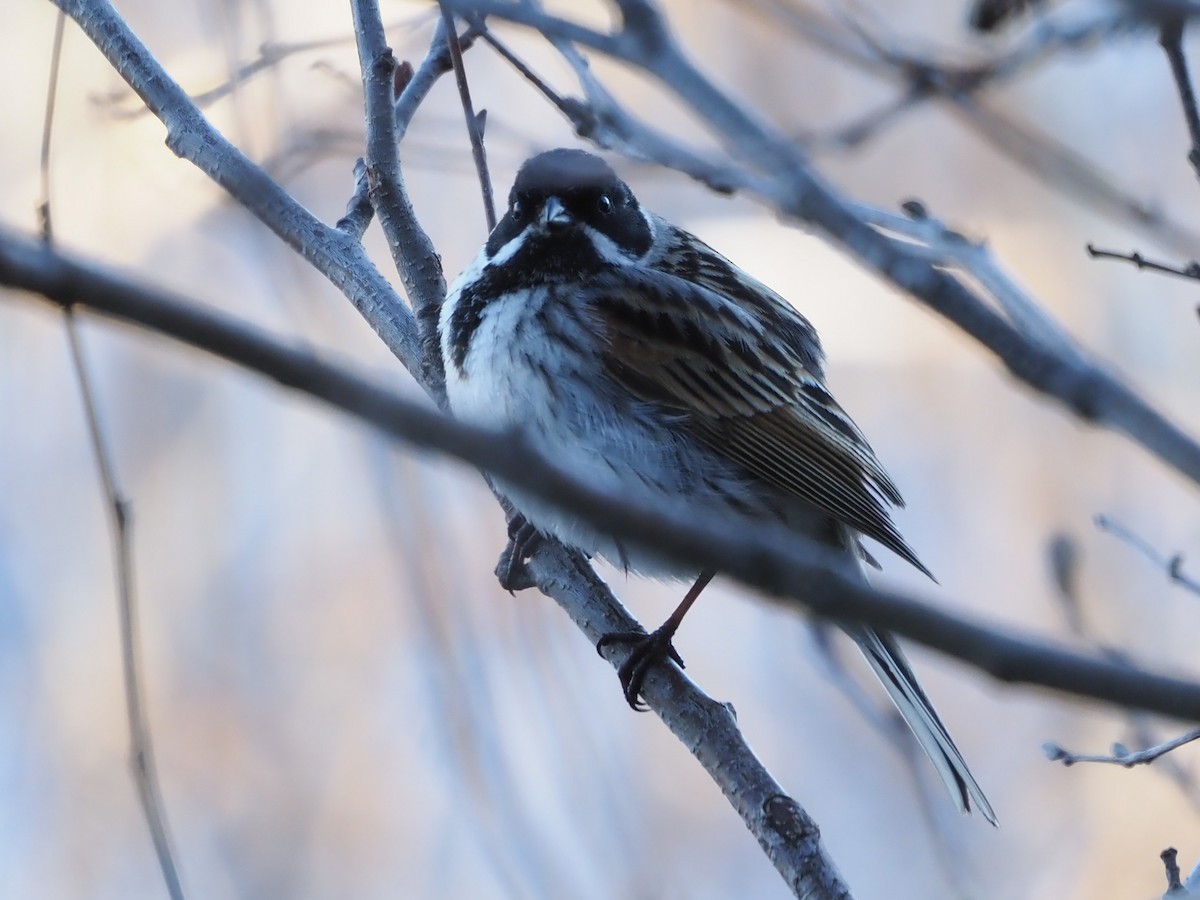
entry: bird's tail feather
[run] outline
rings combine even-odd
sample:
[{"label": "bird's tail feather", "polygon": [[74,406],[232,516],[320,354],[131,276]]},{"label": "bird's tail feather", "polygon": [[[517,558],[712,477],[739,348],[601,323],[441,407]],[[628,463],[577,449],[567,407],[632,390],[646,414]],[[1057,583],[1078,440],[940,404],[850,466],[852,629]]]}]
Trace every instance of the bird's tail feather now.
[{"label": "bird's tail feather", "polygon": [[890,635],[865,628],[850,628],[849,632],[864,653],[870,665],[962,811],[968,813],[973,805],[992,825],[998,824],[994,811],[920,685],[901,649]]},{"label": "bird's tail feather", "polygon": [[[844,625],[844,629],[858,644],[869,664],[962,811],[969,812],[973,805],[993,826],[998,824],[994,811],[917,679],[900,647],[891,635],[864,626]],[[856,560],[858,571],[865,582],[867,577],[863,562],[864,551],[856,537],[847,530],[843,537]]]}]

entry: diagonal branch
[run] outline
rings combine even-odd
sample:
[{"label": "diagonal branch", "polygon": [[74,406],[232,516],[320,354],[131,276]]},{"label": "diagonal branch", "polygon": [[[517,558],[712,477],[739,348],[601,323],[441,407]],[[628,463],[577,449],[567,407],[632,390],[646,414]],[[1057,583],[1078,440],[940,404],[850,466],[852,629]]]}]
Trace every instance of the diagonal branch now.
[{"label": "diagonal branch", "polygon": [[[168,127],[168,145],[209,174],[344,291],[405,366],[423,382],[422,352],[416,323],[364,255],[353,228],[333,229],[316,220],[216,132],[140,43],[107,2],[59,1]],[[795,893],[805,896],[839,898],[849,894],[819,841],[819,830],[802,808],[787,796],[746,746],[728,709],[703,695],[678,672],[652,678],[642,696],[709,771]],[[600,634],[636,626],[579,556],[547,541],[530,566],[541,589],[559,602],[594,641]],[[378,99],[392,90],[394,62],[384,40],[373,0],[363,0],[356,8],[370,128],[367,169],[391,179],[394,149],[383,149],[379,135],[395,140],[395,123]],[[304,355],[291,358],[278,375],[287,383],[322,386],[334,394],[329,399],[347,401],[345,381],[323,379],[320,363]],[[359,411],[385,417],[386,397],[379,390],[348,394],[364,405]],[[490,461],[499,445],[494,436],[475,435],[472,461]],[[418,276],[436,270],[436,254],[398,261],[403,278],[419,265]],[[439,429],[456,427],[442,416],[420,407],[409,409],[436,435]],[[413,297],[418,312],[442,301],[440,291],[429,290]],[[264,345],[241,334],[236,346],[256,357],[264,352]],[[199,332],[212,337],[213,319],[188,320]],[[513,446],[510,463],[525,472],[520,446]],[[398,201],[390,210],[403,218],[412,211]],[[403,224],[419,232],[413,217]],[[382,198],[375,213],[385,218]],[[423,384],[437,396],[438,384]],[[162,308],[152,314],[163,324]]]},{"label": "diagonal branch", "polygon": [[1168,557],[1158,551],[1145,540],[1109,516],[1099,514],[1095,519],[1095,524],[1099,529],[1108,533],[1130,546],[1166,574],[1169,579],[1194,595],[1200,595],[1200,581],[1184,572],[1183,567],[1184,559],[1182,553],[1177,552]]},{"label": "diagonal branch", "polygon": [[[154,745],[146,707],[138,640],[138,612],[130,504],[118,484],[115,465],[105,437],[94,386],[74,308],[68,305],[62,309],[72,363],[109,519],[116,584],[117,611],[131,775],[168,895],[174,900],[184,900],[182,881],[172,845],[168,817],[155,762]],[[49,248],[54,240],[52,208],[51,155],[66,16],[60,11],[56,17],[41,145],[41,200],[39,207],[42,241]]]},{"label": "diagonal branch", "polygon": [[[400,402],[374,386],[353,383],[305,354],[262,341],[262,334],[224,334],[212,317],[186,318],[191,335],[218,342],[212,350],[232,359],[230,346],[267,366],[282,383],[303,388],[419,446],[441,448],[541,495],[564,501],[603,529],[651,544],[674,559],[714,561],[738,578],[778,596],[800,593],[822,616],[868,619],[962,658],[970,657],[1000,679],[1035,683],[1200,720],[1200,686],[1126,669],[1041,644],[998,634],[893,595],[849,583],[815,547],[797,547],[794,536],[754,532],[737,541],[711,524],[682,520],[671,511],[641,509],[592,492],[532,456],[518,439],[465,428],[424,407]],[[875,271],[919,296],[992,349],[1014,372],[1085,416],[1131,432],[1149,426],[1147,446],[1195,480],[1200,480],[1200,449],[1104,372],[1065,361],[1028,336],[930,261],[858,217],[813,173],[801,153],[706,82],[677,49],[653,6],[632,0],[621,4],[622,30],[607,36],[558,19],[554,37],[581,41],[641,66],[681,95],[751,170],[732,184],[761,183],[762,196],[787,215],[817,225]],[[103,1],[58,0],[168,126],[168,146],[202,168],[344,290],[401,361],[426,382],[418,325],[364,254],[353,233],[330,228],[307,213],[216,132]],[[813,883],[808,866],[819,865],[822,897],[845,891],[817,842],[815,827],[746,750],[728,711],[698,692],[677,670],[657,673],[647,683],[645,698],[710,770],[796,892]],[[394,61],[374,23],[378,11],[370,0],[356,5],[369,117],[367,164],[380,184],[398,174],[397,131],[393,84]],[[538,585],[562,604],[592,641],[603,632],[631,627],[628,617],[577,555],[550,544],[530,564]],[[403,248],[388,239],[416,309],[440,302],[435,257]],[[181,327],[175,313],[155,305],[139,313],[163,331]],[[381,222],[386,206],[418,232],[411,210],[372,190]],[[513,16],[541,15],[532,4],[492,4]],[[416,263],[431,277],[423,288],[405,270]],[[446,1],[447,8],[469,12],[484,5]],[[67,278],[66,286],[80,303],[81,282]]]},{"label": "diagonal branch", "polygon": [[475,112],[453,15],[447,9],[442,8],[442,25],[453,38],[448,44],[461,106],[463,111],[474,163],[480,184],[487,230],[489,234],[496,226],[496,216],[492,185],[483,143],[483,131],[486,118],[486,109],[477,114]]},{"label": "diagonal branch", "polygon": [[420,356],[420,343],[416,324],[396,292],[371,262],[361,244],[350,234],[321,222],[216,130],[177,83],[167,73],[106,0],[55,0],[55,4],[72,18],[167,128],[167,146],[176,154],[194,164],[316,268],[351,301],[392,352],[411,369]]},{"label": "diagonal branch", "polygon": [[1167,57],[1180,100],[1191,143],[1188,159],[1194,171],[1200,177],[1200,116],[1183,46],[1183,38],[1185,18],[1174,18],[1167,21],[1161,26],[1159,43]]},{"label": "diagonal branch", "polygon": [[[443,376],[438,355],[432,352],[427,339],[446,290],[439,257],[429,237],[419,224],[402,176],[399,154],[397,128],[398,117],[394,83],[396,60],[387,44],[376,0],[357,0],[352,5],[363,84],[366,115],[366,169],[371,201],[383,230],[395,266],[409,295],[415,317],[407,316],[407,326],[414,331],[425,331],[417,348],[406,348],[408,355],[395,355],[439,402],[444,402]],[[447,36],[445,28],[437,28],[427,57],[400,96],[427,91],[438,71]]]},{"label": "diagonal branch", "polygon": [[[255,327],[166,292],[157,291],[96,266],[73,259],[37,241],[19,237],[0,226],[0,284],[33,291],[64,307],[76,306],[173,337],[324,402],[414,446],[443,451],[483,469],[516,476],[515,484],[531,478],[548,497],[589,496],[619,522],[631,512],[619,501],[599,495],[559,473],[512,435],[501,436],[463,425],[428,407],[404,398],[300,349],[283,343]],[[819,842],[819,829],[802,807],[789,797],[748,747],[729,708],[707,696],[674,667],[653,672],[642,696],[704,766],[797,895],[831,899],[850,896]],[[640,628],[580,555],[548,541],[529,564],[538,587],[563,607],[593,646],[604,633]],[[647,528],[661,527],[661,514],[648,512]],[[1200,716],[1200,685],[1195,702]],[[609,661],[618,666],[624,654]]]},{"label": "diagonal branch", "polygon": [[[612,34],[596,32],[527,5],[488,0],[442,0],[465,16],[486,14],[538,29],[548,40],[567,39],[601,50],[647,72],[688,105],[745,165],[757,171],[752,175],[732,162],[728,184],[740,186],[792,220],[812,226],[859,261],[865,267],[945,317],[995,355],[1016,379],[1056,400],[1081,419],[1120,432],[1194,482],[1200,485],[1200,444],[1105,369],[1082,354],[1061,354],[1028,334],[990,308],[979,294],[906,242],[880,232],[856,213],[852,204],[818,176],[800,149],[720,91],[676,46],[657,8],[644,0],[625,0],[618,4],[624,15],[621,27]],[[752,186],[765,178],[766,189]]]},{"label": "diagonal branch", "polygon": [[[31,291],[60,306],[79,305],[107,317],[165,334],[307,394],[357,418],[406,443],[443,452],[504,478],[529,493],[571,509],[603,532],[649,546],[670,559],[700,567],[705,560],[785,607],[802,606],[834,620],[860,621],[895,632],[976,667],[1005,682],[1038,685],[1108,703],[1200,721],[1200,684],[1150,674],[1125,663],[1094,658],[1034,639],[1019,637],[972,623],[895,591],[876,588],[845,576],[836,555],[785,530],[771,527],[741,528],[735,536],[715,524],[603,494],[571,478],[528,448],[518,435],[496,433],[467,426],[277,340],[253,326],[171,294],[153,290],[0,227],[0,283]],[[592,607],[582,612],[572,611],[590,640],[634,624],[625,613]],[[578,556],[555,551],[532,561],[540,584],[553,583],[568,568],[581,566]],[[673,668],[668,677],[658,669],[647,683],[647,700],[663,700],[687,681]]]}]

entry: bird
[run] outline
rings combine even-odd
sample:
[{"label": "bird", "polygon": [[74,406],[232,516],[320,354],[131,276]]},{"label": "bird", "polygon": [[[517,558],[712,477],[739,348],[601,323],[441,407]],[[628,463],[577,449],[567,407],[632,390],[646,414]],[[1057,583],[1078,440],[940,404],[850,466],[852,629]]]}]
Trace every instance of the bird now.
[{"label": "bird", "polygon": [[[825,380],[823,351],[815,327],[792,305],[695,236],[642,207],[630,188],[602,158],[581,149],[558,148],[532,156],[518,169],[506,209],[479,252],[451,285],[437,317],[436,330],[450,412],[460,420],[499,431],[518,431],[540,454],[603,492],[681,508],[721,522],[774,522],[832,549],[865,581],[865,564],[878,566],[861,541],[870,537],[929,577],[933,577],[895,526],[890,510],[904,501],[860,430],[832,396]],[[619,672],[626,701],[637,710],[646,672],[667,657],[683,664],[671,641],[685,615],[716,571],[680,572],[648,550],[625,544],[549,502],[498,481],[495,486],[519,511],[510,522],[509,576],[545,535],[642,575],[696,578],[680,605],[652,634],[606,634],[597,646],[628,641],[634,645]],[[893,636],[864,624],[844,624],[964,814],[974,808],[995,825],[995,814]]]}]

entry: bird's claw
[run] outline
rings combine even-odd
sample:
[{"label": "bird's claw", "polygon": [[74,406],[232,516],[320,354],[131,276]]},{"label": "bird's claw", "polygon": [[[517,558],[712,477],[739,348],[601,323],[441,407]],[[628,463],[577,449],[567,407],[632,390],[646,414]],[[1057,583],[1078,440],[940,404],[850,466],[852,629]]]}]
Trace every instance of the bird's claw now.
[{"label": "bird's claw", "polygon": [[632,644],[629,654],[617,670],[624,698],[634,711],[646,711],[650,708],[639,698],[645,679],[652,667],[661,662],[671,660],[682,669],[686,666],[671,642],[675,629],[663,627],[649,634],[640,631],[614,632],[603,635],[596,644],[597,651],[603,657],[603,649],[614,644]]},{"label": "bird's claw", "polygon": [[526,567],[527,561],[543,540],[543,535],[520,514],[516,512],[508,523],[508,532],[509,542],[497,565],[496,574],[502,587],[511,593],[536,586]]}]

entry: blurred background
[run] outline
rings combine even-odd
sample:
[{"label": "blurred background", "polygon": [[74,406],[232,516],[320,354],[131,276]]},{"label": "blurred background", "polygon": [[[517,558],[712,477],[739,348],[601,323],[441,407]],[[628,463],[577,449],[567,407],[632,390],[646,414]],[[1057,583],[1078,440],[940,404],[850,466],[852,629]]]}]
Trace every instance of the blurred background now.
[{"label": "blurred background", "polygon": [[[627,709],[613,673],[552,602],[530,591],[510,598],[491,575],[504,541],[504,519],[476,472],[410,452],[304,398],[158,337],[84,318],[82,334],[119,480],[132,505],[146,696],[174,844],[189,896],[211,898],[784,898],[788,891],[704,772],[656,719]],[[1049,59],[978,95],[994,129],[941,101],[920,104],[853,146],[843,132],[902,92],[883,67],[860,67],[819,44],[803,16],[850,34],[856,22],[890,46],[959,62],[992,58],[1030,40],[1036,21],[990,39],[970,33],[962,1],[825,3],[667,3],[684,43],[717,81],[809,146],[824,174],[854,197],[889,208],[915,196],[951,226],[986,241],[1012,274],[1083,342],[1189,433],[1200,434],[1197,285],[1086,258],[1086,242],[1183,262],[1199,251],[1200,189],[1186,161],[1187,135],[1167,66],[1152,31],[1119,35]],[[1200,602],[1092,521],[1109,514],[1167,554],[1200,546],[1197,490],[1120,437],[1089,429],[1012,381],[978,346],[829,247],[744,199],[719,197],[681,176],[613,159],[645,205],[684,225],[792,300],[822,331],[833,390],[862,427],[910,503],[898,524],[941,582],[937,587],[889,556],[879,581],[996,625],[1073,641],[1048,560],[1051,539],[1066,535],[1077,552],[1078,595],[1091,638],[1117,645],[1149,667],[1194,677]],[[959,664],[912,647],[913,664],[1001,818],[1001,829],[956,814],[923,759],[914,769],[829,679],[805,623],[718,581],[677,638],[690,675],[715,698],[733,703],[746,736],[770,770],[819,822],[829,850],[859,898],[1144,898],[1162,894],[1161,849],[1176,845],[1186,870],[1200,854],[1200,805],[1187,788],[1196,748],[1141,770],[1047,762],[1042,741],[1093,753],[1132,739],[1128,716],[1044,692],[1004,687]],[[4,293],[0,313],[0,896],[121,898],[165,896],[130,776],[110,535],[61,316],[32,297]],[[343,297],[163,143],[164,132],[78,30],[68,22],[51,167],[54,223],[61,245],[247,319],[405,392],[417,389]],[[342,215],[362,146],[361,94],[348,5],[296,0],[124,1],[120,12],[191,94],[230,88],[204,107],[215,124],[326,222]],[[486,229],[457,98],[447,77],[419,111],[401,150],[412,197],[451,278],[482,244]],[[56,11],[46,2],[8,8],[0,35],[0,215],[5,225],[35,231],[41,125]],[[499,196],[531,152],[576,143],[569,126],[482,44],[466,54],[477,109],[488,109],[488,153]],[[707,140],[659,88],[599,60],[596,73],[636,110],[690,140]],[[434,22],[427,5],[383,0],[397,57],[422,59]],[[658,624],[683,588],[601,572],[644,624]],[[575,94],[570,71],[532,36],[497,24],[496,32],[552,82]],[[257,76],[228,84],[265,44],[292,51]],[[1139,222],[1103,191],[1123,191],[1172,223]],[[1022,154],[1017,122],[1041,134],[1051,162]],[[1105,7],[1064,0],[1051,15],[1085,20]],[[379,266],[397,283],[377,228],[365,238]],[[1186,726],[1139,720],[1154,741]],[[604,6],[562,9],[603,24]]]}]

